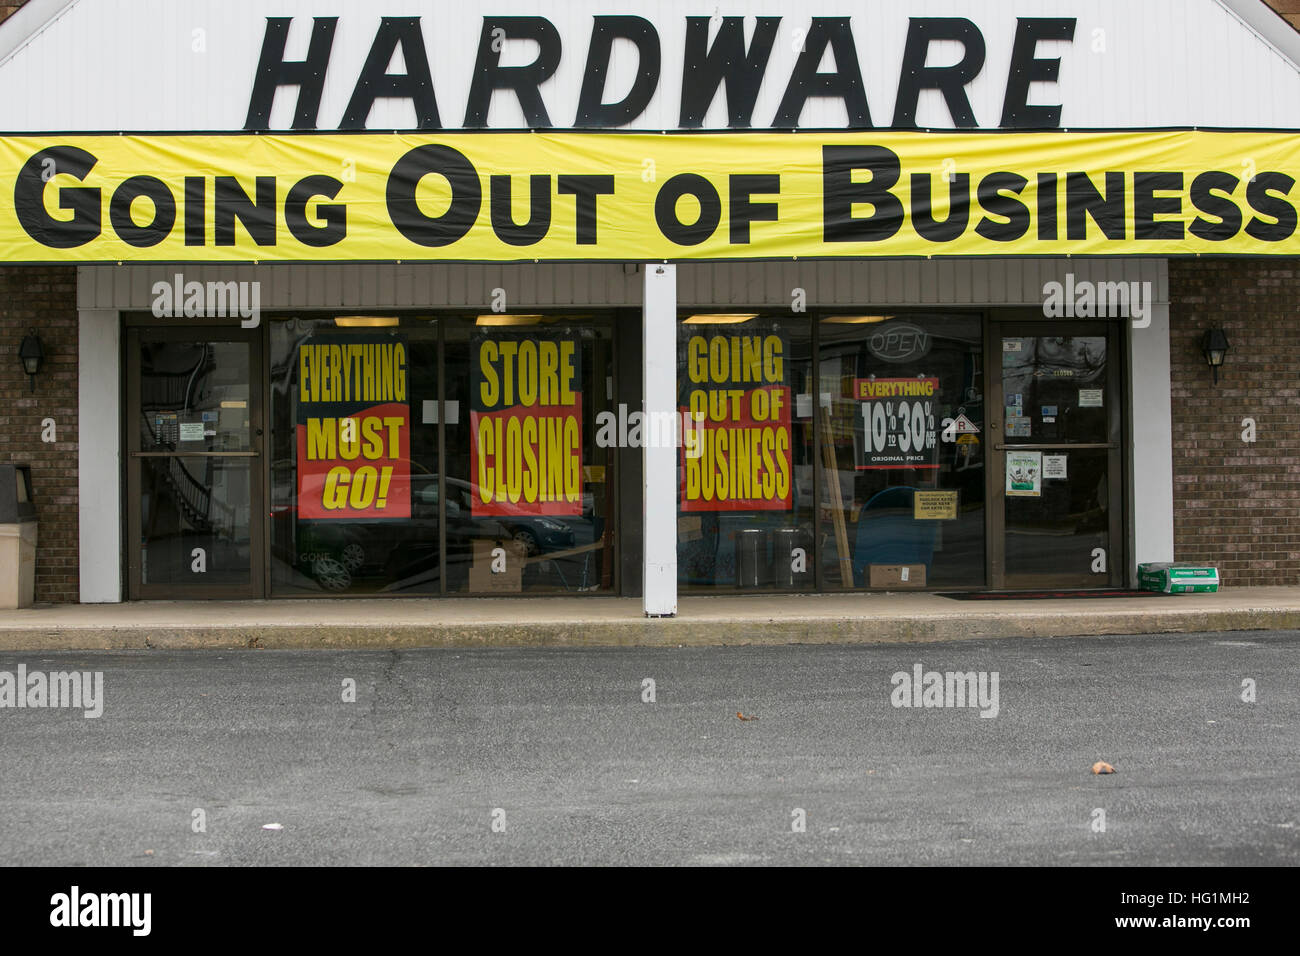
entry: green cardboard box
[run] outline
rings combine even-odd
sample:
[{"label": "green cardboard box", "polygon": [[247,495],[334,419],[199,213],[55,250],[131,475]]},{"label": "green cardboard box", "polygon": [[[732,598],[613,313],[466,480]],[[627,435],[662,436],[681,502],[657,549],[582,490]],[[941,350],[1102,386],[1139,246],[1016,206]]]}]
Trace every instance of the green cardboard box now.
[{"label": "green cardboard box", "polygon": [[1216,567],[1185,564],[1159,563],[1140,563],[1138,567],[1138,583],[1140,589],[1172,594],[1189,593],[1216,593],[1220,582],[1218,571]]}]

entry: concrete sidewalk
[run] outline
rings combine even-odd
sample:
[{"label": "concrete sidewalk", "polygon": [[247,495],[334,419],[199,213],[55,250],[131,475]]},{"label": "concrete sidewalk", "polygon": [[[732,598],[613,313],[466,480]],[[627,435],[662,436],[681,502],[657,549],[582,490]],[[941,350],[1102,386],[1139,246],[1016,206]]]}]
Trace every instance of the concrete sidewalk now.
[{"label": "concrete sidewalk", "polygon": [[1138,598],[986,601],[959,601],[929,593],[683,597],[677,618],[645,620],[638,598],[396,599],[153,602],[110,605],[61,605],[0,612],[0,650],[148,648],[341,648],[518,646],[824,644],[943,641],[970,638],[1300,629],[1300,588],[1228,588],[1217,594]]}]

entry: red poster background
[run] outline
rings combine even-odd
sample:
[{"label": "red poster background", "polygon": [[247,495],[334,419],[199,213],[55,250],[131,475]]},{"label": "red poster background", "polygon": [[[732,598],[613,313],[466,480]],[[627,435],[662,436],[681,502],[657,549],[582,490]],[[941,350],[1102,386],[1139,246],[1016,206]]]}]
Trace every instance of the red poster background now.
[{"label": "red poster background", "polygon": [[[771,385],[747,390],[741,402],[742,413],[737,419],[721,422],[704,421],[697,426],[691,422],[689,408],[680,408],[679,412],[684,430],[713,431],[727,429],[759,429],[766,427],[786,433],[787,442],[784,457],[787,468],[788,482],[786,494],[782,497],[764,498],[756,497],[717,499],[716,495],[710,500],[705,500],[701,483],[700,497],[688,498],[687,459],[688,434],[682,436],[680,460],[682,470],[681,489],[681,508],[682,512],[791,510],[793,475],[791,414],[790,402],[792,389],[784,385]],[[755,421],[752,416],[752,394],[760,390],[781,394],[781,413],[777,418],[763,421]],[[757,476],[760,481],[764,472],[760,453]],[[698,465],[702,469],[710,465],[709,458],[701,458]],[[702,451],[707,438],[701,437],[696,447]],[[729,447],[725,454],[729,460],[735,453]],[[781,454],[774,446],[773,457],[778,459]]]},{"label": "red poster background", "polygon": [[[399,418],[397,456],[390,457],[388,430],[381,425],[382,457],[368,460],[361,451],[351,460],[342,458],[337,451],[333,459],[309,460],[307,456],[307,425],[297,424],[298,504],[299,518],[345,520],[400,518],[410,518],[410,411],[408,403],[388,403],[370,407],[338,419],[339,430],[347,418],[355,420],[361,448],[365,447],[362,418]],[[385,503],[381,508],[378,498],[379,481],[374,482],[376,491],[366,507],[353,507],[350,502],[341,508],[326,507],[327,479],[331,469],[345,466],[349,473],[346,491],[351,496],[356,473],[365,466],[372,466],[380,476],[385,468],[391,468]],[[312,406],[312,412],[319,410],[322,414],[312,417],[328,417],[329,404],[319,403]]]},{"label": "red poster background", "polygon": [[[472,512],[474,516],[511,515],[582,516],[582,392],[574,392],[574,402],[568,405],[526,406],[518,405],[494,412],[472,411],[470,416],[471,430],[471,465],[474,477],[473,486]],[[527,418],[544,419],[558,419],[562,422],[574,421],[577,429],[577,441],[570,460],[566,459],[560,475],[566,475],[571,467],[577,467],[578,477],[576,501],[565,500],[561,486],[558,500],[527,501],[522,492],[518,501],[512,502],[507,498],[498,497],[495,492],[503,483],[502,477],[493,483],[493,501],[482,501],[479,447],[480,426],[483,420],[501,421],[502,443],[486,461],[489,466],[499,468],[506,455],[506,430],[511,419],[519,420],[521,428],[521,447],[518,466],[525,471],[529,467],[522,449],[522,423]],[[538,472],[538,495],[542,493],[545,475]],[[534,445],[534,454],[540,470],[541,458]]]}]

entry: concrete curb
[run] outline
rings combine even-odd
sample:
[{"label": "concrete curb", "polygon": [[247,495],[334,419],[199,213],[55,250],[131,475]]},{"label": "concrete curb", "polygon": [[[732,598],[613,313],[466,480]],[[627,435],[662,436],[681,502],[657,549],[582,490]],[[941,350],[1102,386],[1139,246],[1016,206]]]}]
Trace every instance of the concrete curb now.
[{"label": "concrete curb", "polygon": [[377,622],[342,622],[201,623],[186,628],[149,623],[17,627],[0,625],[0,651],[139,649],[358,649],[436,647],[742,646],[746,645],[914,643],[1016,637],[1058,637],[1118,634],[1300,629],[1300,607],[1259,608],[1170,609],[1033,613],[1017,609],[1014,613],[873,615],[860,617],[798,616],[729,620],[686,615],[670,619],[621,618],[577,621],[464,621],[451,623]]}]

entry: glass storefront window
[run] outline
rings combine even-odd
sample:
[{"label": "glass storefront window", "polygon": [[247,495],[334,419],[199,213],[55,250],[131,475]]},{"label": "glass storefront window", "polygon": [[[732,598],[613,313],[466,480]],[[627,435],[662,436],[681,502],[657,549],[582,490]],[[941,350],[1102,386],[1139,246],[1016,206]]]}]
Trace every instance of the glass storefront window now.
[{"label": "glass storefront window", "polygon": [[614,526],[617,448],[614,431],[600,429],[613,416],[613,323],[603,318],[554,315],[486,315],[448,321],[445,334],[448,411],[445,433],[447,514],[446,561],[449,593],[610,592],[615,585]]},{"label": "glass storefront window", "polygon": [[819,323],[818,452],[823,473],[818,526],[824,587],[831,589],[956,587],[985,585],[985,540],[984,395],[982,322],[978,316],[942,315],[839,315],[822,317]]},{"label": "glass storefront window", "polygon": [[614,587],[614,488],[617,445],[598,441],[598,425],[609,415],[613,392],[613,324],[604,319],[544,315],[489,315],[428,318],[366,316],[278,319],[271,326],[272,593],[407,594],[489,594],[608,591]]},{"label": "glass storefront window", "polygon": [[329,593],[340,594],[439,593],[437,481],[438,469],[437,399],[438,333],[436,321],[390,316],[341,316],[274,320],[270,327],[272,594]]},{"label": "glass storefront window", "polygon": [[739,588],[810,589],[816,585],[813,540],[813,487],[811,326],[807,320],[767,314],[685,314],[678,325],[679,455],[681,475],[678,502],[678,582],[683,591]]}]

